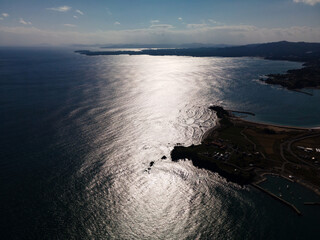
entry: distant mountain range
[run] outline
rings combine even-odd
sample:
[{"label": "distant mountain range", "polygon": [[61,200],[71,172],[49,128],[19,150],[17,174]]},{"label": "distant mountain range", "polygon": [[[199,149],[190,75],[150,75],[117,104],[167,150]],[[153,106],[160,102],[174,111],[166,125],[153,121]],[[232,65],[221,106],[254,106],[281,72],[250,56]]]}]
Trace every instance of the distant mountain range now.
[{"label": "distant mountain range", "polygon": [[193,43],[189,43],[185,44],[114,44],[102,46],[101,48],[163,48],[161,49],[170,48],[214,48],[219,48],[232,46],[233,45],[221,44],[211,44]]},{"label": "distant mountain range", "polygon": [[[274,60],[284,60],[308,62],[320,59],[320,43],[292,42],[282,41],[280,42],[275,42],[259,44],[252,44],[240,46],[216,47],[193,47],[177,48],[155,49],[147,49],[139,51],[132,51],[128,50],[124,51],[98,51],[80,50],[75,52],[87,55],[121,55],[125,54],[134,55],[170,55],[183,56],[206,57],[214,56],[225,57],[261,57]],[[153,48],[149,45],[145,46],[143,45],[136,45],[137,48],[148,47]]]},{"label": "distant mountain range", "polygon": [[139,49],[152,48],[163,48],[161,49],[168,48],[204,48],[202,47],[211,48],[218,48],[234,46],[236,45],[224,44],[213,44],[193,43],[187,43],[183,44],[103,44],[89,45],[75,44],[71,46],[76,47],[82,48],[85,47],[93,47],[105,49],[112,48],[112,49],[116,48],[123,49],[128,49],[132,48],[134,49],[141,48]]}]

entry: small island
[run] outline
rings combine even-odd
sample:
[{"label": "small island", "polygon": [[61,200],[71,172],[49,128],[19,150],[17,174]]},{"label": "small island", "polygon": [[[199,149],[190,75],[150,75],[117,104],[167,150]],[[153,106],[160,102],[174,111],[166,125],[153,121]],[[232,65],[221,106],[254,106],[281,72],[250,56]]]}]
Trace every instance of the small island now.
[{"label": "small island", "polygon": [[312,129],[271,125],[246,121],[233,115],[231,111],[226,110],[218,105],[209,107],[216,112],[218,119],[217,125],[206,133],[200,145],[192,145],[188,147],[180,146],[175,146],[171,153],[171,157],[173,161],[178,161],[182,159],[187,159],[191,160],[195,166],[215,172],[229,181],[242,185],[251,184],[257,184],[264,180],[264,175],[269,174],[277,175],[286,178],[291,181],[295,181],[309,188],[320,195],[320,180],[320,129]]}]

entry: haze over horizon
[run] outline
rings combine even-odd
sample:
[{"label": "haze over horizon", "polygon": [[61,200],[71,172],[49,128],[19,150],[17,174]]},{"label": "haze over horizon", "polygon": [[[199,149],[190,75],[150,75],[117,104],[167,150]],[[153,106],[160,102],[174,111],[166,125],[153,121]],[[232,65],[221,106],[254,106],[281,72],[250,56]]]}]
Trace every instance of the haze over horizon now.
[{"label": "haze over horizon", "polygon": [[161,1],[139,0],[133,2],[128,0],[114,1],[82,1],[68,0],[46,1],[34,0],[30,1],[16,0],[0,0],[0,46],[68,45],[73,44],[179,44],[192,43],[215,44],[227,44],[236,45],[287,40],[292,41],[320,42],[320,0],[284,0],[256,1],[250,0],[245,2],[235,0],[225,1],[219,0],[185,1],[179,0],[173,1],[165,0]]}]

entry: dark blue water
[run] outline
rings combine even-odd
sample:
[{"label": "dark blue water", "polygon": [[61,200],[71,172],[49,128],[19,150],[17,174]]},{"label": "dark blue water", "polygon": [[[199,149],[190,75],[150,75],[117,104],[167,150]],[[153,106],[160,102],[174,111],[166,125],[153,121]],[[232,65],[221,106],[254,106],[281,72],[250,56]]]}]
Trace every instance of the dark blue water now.
[{"label": "dark blue water", "polygon": [[[319,209],[314,207],[299,218],[291,209],[250,187],[242,188],[227,182],[216,174],[193,167],[190,161],[174,163],[169,159],[160,159],[164,155],[169,156],[170,151],[177,142],[186,145],[199,142],[203,133],[215,124],[215,115],[206,109],[209,104],[221,104],[230,109],[250,111],[257,114],[254,120],[286,125],[307,126],[320,126],[320,94],[318,90],[310,90],[315,96],[310,96],[263,84],[257,80],[265,74],[283,72],[289,69],[301,67],[300,63],[249,58],[206,58],[151,56],[103,56],[89,57],[76,54],[70,49],[39,49],[0,49],[0,219],[1,235],[3,239],[318,239],[320,232],[317,227],[320,219]],[[149,171],[150,161],[156,161]]]}]

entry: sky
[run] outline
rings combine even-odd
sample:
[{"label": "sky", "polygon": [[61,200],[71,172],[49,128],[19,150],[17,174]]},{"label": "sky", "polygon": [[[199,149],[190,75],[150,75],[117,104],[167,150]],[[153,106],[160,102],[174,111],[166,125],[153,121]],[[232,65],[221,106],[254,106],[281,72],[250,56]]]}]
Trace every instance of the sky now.
[{"label": "sky", "polygon": [[211,44],[228,44],[235,45],[286,40],[295,41],[320,42],[320,0],[45,0],[0,0],[0,46],[23,46],[89,44],[170,44],[198,43]]}]

